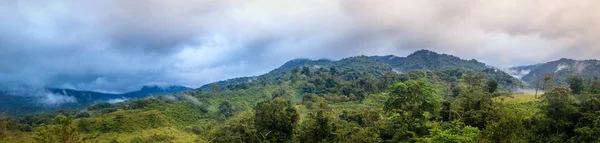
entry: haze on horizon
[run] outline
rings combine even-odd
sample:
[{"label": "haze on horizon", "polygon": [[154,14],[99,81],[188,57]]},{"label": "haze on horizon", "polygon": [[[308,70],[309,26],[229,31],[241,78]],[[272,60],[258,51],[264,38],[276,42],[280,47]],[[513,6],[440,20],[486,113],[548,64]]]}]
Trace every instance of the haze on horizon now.
[{"label": "haze on horizon", "polygon": [[153,0],[143,2],[114,0],[93,1],[58,0],[52,1],[22,0],[18,1],[0,0],[0,82],[0,86],[22,85],[55,87],[108,92],[122,92],[134,90],[146,84],[173,84],[197,87],[207,83],[235,77],[257,75],[269,71],[294,58],[335,59],[360,55],[390,55],[405,56],[419,49],[426,49],[467,59],[474,59],[496,67],[507,67],[540,63],[562,58],[587,59],[596,59],[600,57],[600,10],[600,1],[584,0],[565,1],[561,0],[489,0],[485,1],[465,0],[438,1],[432,0],[415,1],[395,0],[257,0],[250,1],[234,0],[165,1]]}]

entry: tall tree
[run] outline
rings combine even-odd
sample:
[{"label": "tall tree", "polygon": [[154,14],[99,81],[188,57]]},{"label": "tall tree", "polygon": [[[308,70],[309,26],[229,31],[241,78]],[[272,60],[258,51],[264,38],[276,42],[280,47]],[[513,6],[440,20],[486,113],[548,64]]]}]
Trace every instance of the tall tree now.
[{"label": "tall tree", "polygon": [[542,113],[546,116],[542,120],[542,124],[538,126],[538,136],[542,138],[546,142],[566,142],[568,137],[573,135],[574,131],[573,130],[577,120],[577,115],[579,112],[575,104],[576,104],[574,100],[569,93],[570,92],[568,88],[557,87],[545,93],[543,101],[545,104],[542,108]]},{"label": "tall tree", "polygon": [[569,85],[569,89],[570,88],[573,94],[580,94],[583,90],[584,89],[583,80],[581,77],[577,76],[569,76],[567,80],[567,81]]},{"label": "tall tree", "polygon": [[74,120],[73,116],[68,116],[68,117],[61,115],[59,115],[54,118],[55,125],[49,125],[51,126],[43,125],[36,131],[35,141],[39,142],[48,143],[56,142],[65,143],[76,143],[81,142],[81,138],[79,137],[79,133],[76,128],[76,127],[72,125],[73,120]]},{"label": "tall tree", "polygon": [[589,87],[589,93],[594,94],[600,94],[600,80],[593,80],[590,86]]},{"label": "tall tree", "polygon": [[392,120],[384,129],[382,138],[392,142],[398,142],[402,141],[413,140],[428,133],[428,128],[426,125],[430,118],[439,114],[440,102],[441,97],[435,87],[428,83],[422,80],[409,80],[407,81],[394,84],[389,91],[390,96],[385,103],[384,110],[387,112],[392,114]]},{"label": "tall tree", "polygon": [[484,129],[486,124],[488,120],[495,112],[493,107],[496,103],[492,100],[493,97],[488,88],[483,81],[483,76],[479,75],[465,75],[462,80],[462,84],[463,84],[460,88],[460,92],[456,99],[453,102],[451,106],[452,110],[457,113],[460,119],[467,125]]},{"label": "tall tree", "polygon": [[496,80],[492,80],[494,79],[490,80],[487,82],[488,90],[490,93],[493,93],[497,90],[498,86],[498,82],[497,84]]},{"label": "tall tree", "polygon": [[545,74],[543,79],[544,83],[543,81],[543,87],[542,85],[543,90],[551,90],[554,85],[553,78],[554,80],[555,76],[554,74]]},{"label": "tall tree", "polygon": [[326,142],[335,142],[336,137],[334,131],[335,133],[336,128],[333,123],[331,118],[325,113],[326,107],[325,103],[321,103],[320,107],[316,114],[312,113],[309,113],[308,118],[304,127],[300,136],[301,142],[311,143]]},{"label": "tall tree", "polygon": [[234,115],[235,113],[235,111],[233,107],[228,101],[224,101],[219,105],[218,114],[220,115],[219,120],[225,120],[230,117]]},{"label": "tall tree", "polygon": [[303,67],[302,68],[302,69],[300,73],[302,74],[310,77],[312,75],[311,72],[310,68],[305,66]]},{"label": "tall tree", "polygon": [[296,110],[291,104],[290,102],[280,97],[278,97],[273,100],[265,101],[258,104],[255,108],[255,125],[259,133],[264,136],[272,142],[284,142],[288,141],[292,138],[293,132],[296,126],[299,119],[299,116]]}]

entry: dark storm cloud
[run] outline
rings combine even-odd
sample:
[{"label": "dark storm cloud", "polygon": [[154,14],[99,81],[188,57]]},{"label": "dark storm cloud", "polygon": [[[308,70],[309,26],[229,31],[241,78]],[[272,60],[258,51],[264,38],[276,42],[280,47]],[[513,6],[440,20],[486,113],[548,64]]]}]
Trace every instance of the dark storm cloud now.
[{"label": "dark storm cloud", "polygon": [[540,1],[500,0],[481,1],[473,0],[431,1],[363,0],[342,0],[336,1],[308,0],[256,0],[250,1],[232,0],[166,1],[155,0],[145,1],[121,0],[91,1],[59,0],[55,1],[16,1],[0,0],[0,85],[21,84],[70,88],[112,92],[122,92],[136,89],[144,84],[179,84],[196,87],[209,82],[233,77],[255,75],[267,72],[288,60],[296,58],[328,58],[335,59],[358,55],[384,55],[393,54],[404,56],[418,49],[427,49],[468,58],[473,58],[501,67],[541,62],[566,57],[581,59],[600,57],[600,43],[596,40],[600,32],[600,18],[596,9],[600,2],[580,0],[573,1],[549,0]]}]

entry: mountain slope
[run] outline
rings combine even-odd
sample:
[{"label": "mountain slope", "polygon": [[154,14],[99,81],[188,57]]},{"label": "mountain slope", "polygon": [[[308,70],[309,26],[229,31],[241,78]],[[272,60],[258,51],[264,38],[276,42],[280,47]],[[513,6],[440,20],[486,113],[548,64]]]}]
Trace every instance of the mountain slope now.
[{"label": "mountain slope", "polygon": [[515,89],[523,86],[520,80],[513,77],[509,74],[505,72],[489,66],[475,60],[465,60],[455,56],[444,54],[440,54],[432,51],[424,50],[419,50],[405,57],[398,57],[393,55],[383,56],[359,56],[344,58],[338,61],[334,61],[325,59],[318,60],[302,59],[296,59],[288,61],[278,68],[273,70],[269,73],[257,76],[236,78],[217,82],[205,85],[200,88],[203,90],[211,90],[210,85],[217,85],[215,87],[226,89],[245,89],[255,84],[269,84],[264,81],[279,81],[287,76],[285,72],[302,72],[304,67],[314,70],[325,72],[336,72],[341,74],[343,80],[354,80],[363,77],[377,77],[383,75],[388,72],[405,73],[412,71],[419,71],[432,72],[442,74],[446,74],[442,72],[467,73],[481,73],[486,75],[489,79],[493,79],[497,81],[507,89]]},{"label": "mountain slope", "polygon": [[86,106],[92,104],[104,102],[120,102],[133,99],[139,99],[158,94],[170,94],[174,92],[181,92],[193,89],[182,86],[167,86],[163,87],[157,86],[144,86],[139,90],[131,92],[120,94],[103,93],[99,92],[68,89],[53,88],[41,89],[22,89],[18,91],[11,91],[7,90],[1,93],[0,94],[0,113],[4,112],[10,115],[23,115],[32,114],[45,111],[65,108],[80,107]]},{"label": "mountain slope", "polygon": [[458,57],[450,55],[444,54],[439,54],[435,52],[427,50],[420,50],[411,54],[406,57],[397,57],[392,55],[384,56],[375,56],[375,58],[381,61],[390,65],[395,70],[399,72],[407,72],[412,70],[433,71],[438,71],[454,69],[463,69],[470,70],[479,71],[490,68],[483,63],[473,60],[464,60]]},{"label": "mountain slope", "polygon": [[523,66],[511,67],[504,70],[511,75],[512,75],[520,79],[524,76],[530,73],[533,69],[537,68],[543,64],[536,64],[534,65],[529,65]]},{"label": "mountain slope", "polygon": [[566,85],[566,77],[573,75],[578,75],[588,79],[595,79],[600,78],[600,61],[598,60],[576,60],[564,58],[558,60],[536,65],[509,68],[518,71],[530,71],[521,78],[524,82],[531,83],[535,82],[539,79],[543,78],[544,75],[548,74],[552,74],[556,77],[554,81],[558,85]]}]

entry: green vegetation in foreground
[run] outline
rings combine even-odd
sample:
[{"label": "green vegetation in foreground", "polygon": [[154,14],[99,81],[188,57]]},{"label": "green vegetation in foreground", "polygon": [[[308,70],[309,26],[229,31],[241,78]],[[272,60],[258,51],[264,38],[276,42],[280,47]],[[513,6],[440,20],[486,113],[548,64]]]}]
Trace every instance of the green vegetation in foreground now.
[{"label": "green vegetation in foreground", "polygon": [[245,81],[226,82],[209,86],[210,89],[201,89],[114,104],[103,103],[76,110],[68,110],[13,119],[5,117],[0,119],[0,142],[42,142],[46,143],[103,142],[260,142],[396,142],[597,142],[600,135],[600,96],[596,92],[600,87],[595,84],[587,84],[572,86],[578,93],[568,88],[554,87],[537,100],[529,95],[510,95],[505,82],[481,72],[454,70],[431,72],[414,71],[401,74],[364,69],[390,69],[367,59],[355,59],[352,64],[317,68],[301,67],[261,76]]}]

